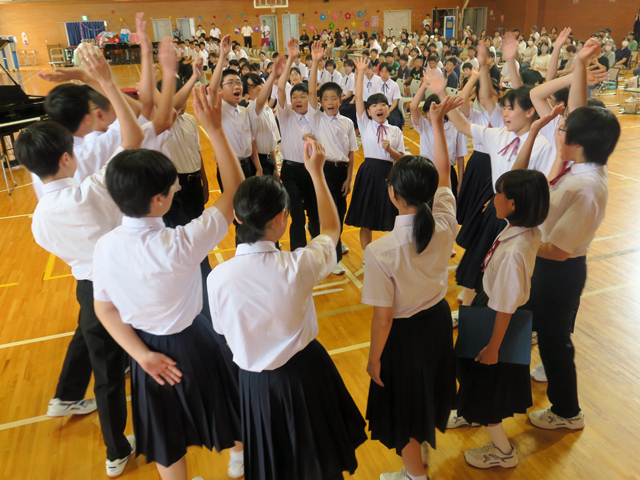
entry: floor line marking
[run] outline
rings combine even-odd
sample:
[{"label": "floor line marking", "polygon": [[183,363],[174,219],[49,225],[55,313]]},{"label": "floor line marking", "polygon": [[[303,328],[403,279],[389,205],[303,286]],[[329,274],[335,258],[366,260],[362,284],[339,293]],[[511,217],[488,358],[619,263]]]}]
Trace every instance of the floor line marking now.
[{"label": "floor line marking", "polygon": [[371,306],[362,304],[357,304],[351,306],[317,313],[317,318],[323,318],[331,316],[365,309],[372,308]]},{"label": "floor line marking", "polygon": [[324,290],[316,292],[313,292],[312,296],[318,296],[327,294],[332,293],[344,291],[344,289],[342,288],[335,288],[337,289],[332,289]]},{"label": "floor line marking", "polygon": [[600,237],[593,240],[592,243],[595,242],[602,241],[610,239],[617,238],[625,236],[632,235],[640,233],[640,229],[635,231],[628,232],[602,237]]},{"label": "floor line marking", "polygon": [[74,331],[68,332],[41,337],[11,343],[0,345],[0,349],[11,348],[11,347],[20,346],[28,344],[35,343],[48,340],[62,338],[66,337],[71,336],[76,332]]},{"label": "floor line marking", "polygon": [[0,288],[14,286],[18,285],[18,282],[13,282],[15,283],[11,283],[0,285]]},{"label": "floor line marking", "polygon": [[359,289],[363,289],[363,285],[349,269],[343,264],[343,267],[347,276]]},{"label": "floor line marking", "polygon": [[330,356],[351,351],[368,347],[370,347],[370,342],[366,342],[364,343],[358,344],[346,347],[339,348],[327,351]]},{"label": "floor line marking", "polygon": [[43,281],[45,281],[63,278],[70,277],[73,275],[71,274],[67,274],[52,276],[53,267],[55,262],[56,257],[52,254],[50,254],[45,270],[44,276],[43,277]]},{"label": "floor line marking", "polygon": [[218,264],[220,264],[224,262],[224,259],[222,255],[219,250],[218,246],[216,246],[213,251],[215,252],[215,256],[218,262]]},{"label": "floor line marking", "polygon": [[640,247],[631,249],[625,250],[620,251],[592,257],[587,259],[587,263],[604,259],[607,259],[625,255],[640,252]]},{"label": "floor line marking", "polygon": [[313,288],[314,290],[319,289],[331,287],[339,285],[343,285],[349,283],[351,280],[347,278],[341,281],[317,285]]},{"label": "floor line marking", "polygon": [[20,214],[18,215],[8,216],[4,217],[0,217],[0,220],[6,219],[23,218],[23,217],[32,218],[33,216],[33,214]]}]

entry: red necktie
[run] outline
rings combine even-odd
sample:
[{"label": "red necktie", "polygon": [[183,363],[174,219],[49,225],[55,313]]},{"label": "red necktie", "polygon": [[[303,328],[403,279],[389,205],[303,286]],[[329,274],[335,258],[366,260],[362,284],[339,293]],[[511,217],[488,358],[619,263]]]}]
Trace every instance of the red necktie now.
[{"label": "red necktie", "polygon": [[515,155],[517,156],[518,149],[520,144],[520,137],[516,137],[515,139],[511,141],[508,145],[501,150],[500,149],[499,154],[505,154],[503,155],[509,154],[508,162],[509,161],[510,162],[514,154]]},{"label": "red necktie", "polygon": [[561,178],[569,172],[573,164],[573,163],[569,161],[564,161],[562,170],[559,174],[559,175],[549,182],[551,186],[555,185]]},{"label": "red necktie", "polygon": [[379,124],[377,128],[377,135],[378,143],[382,143],[382,142],[384,139],[384,135],[387,134],[387,130],[384,124]]},{"label": "red necktie", "polygon": [[487,254],[486,255],[482,263],[482,272],[484,272],[488,266],[495,252],[495,251],[501,242],[498,238],[496,238]]}]

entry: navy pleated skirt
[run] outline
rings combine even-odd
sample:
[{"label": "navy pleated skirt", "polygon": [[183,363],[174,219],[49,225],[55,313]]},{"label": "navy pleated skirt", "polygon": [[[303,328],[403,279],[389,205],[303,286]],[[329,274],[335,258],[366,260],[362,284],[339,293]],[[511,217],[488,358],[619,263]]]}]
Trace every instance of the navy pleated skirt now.
[{"label": "navy pleated skirt", "polygon": [[[499,362],[492,365],[483,364],[472,359],[459,357],[457,369],[459,383],[457,415],[464,417],[466,421],[486,425],[499,423],[504,419],[519,414],[525,414],[528,408],[533,405],[529,365],[514,364]],[[481,290],[472,302],[472,306],[487,306],[488,296]]]},{"label": "navy pleated skirt", "polygon": [[391,161],[372,158],[366,158],[364,163],[360,167],[357,173],[349,209],[345,219],[346,224],[354,227],[365,228],[375,231],[389,231],[393,229],[398,211],[389,198],[386,180],[393,165]]},{"label": "navy pleated skirt", "polygon": [[491,160],[489,154],[474,151],[467,163],[457,201],[457,220],[461,226],[455,242],[463,248],[467,249],[477,235],[482,221],[482,210],[487,201],[491,200],[493,196],[491,166]]},{"label": "navy pleated skirt", "polygon": [[456,366],[450,308],[444,299],[435,305],[408,318],[394,319],[390,333],[381,357],[381,378],[384,388],[371,381],[366,415],[372,439],[378,440],[388,448],[394,448],[399,456],[412,437],[420,443],[427,441],[432,447],[436,447],[435,430],[445,431],[448,419],[456,393]]},{"label": "navy pleated skirt", "polygon": [[476,234],[467,247],[463,256],[456,270],[456,283],[461,286],[476,290],[477,293],[482,290],[482,264],[486,255],[497,237],[507,225],[507,220],[497,218],[495,206],[492,197],[485,211],[481,213],[480,223]]},{"label": "navy pleated skirt", "polygon": [[344,116],[350,119],[353,123],[355,128],[358,128],[356,107],[354,102],[349,104],[350,100],[342,103],[339,108],[339,113]]},{"label": "navy pleated skirt", "polygon": [[173,335],[155,335],[137,330],[138,336],[150,350],[162,353],[177,362],[176,366],[183,374],[181,383],[172,386],[168,384],[160,385],[132,359],[132,416],[137,445],[136,454],[145,456],[148,462],[154,462],[167,467],[181,459],[186,453],[189,446],[201,446],[219,451],[233,447],[235,441],[241,440],[240,405],[238,386],[238,369],[232,361],[232,355],[223,337],[214,331],[210,321],[200,314],[189,328]]},{"label": "navy pleated skirt", "polygon": [[274,370],[268,370],[257,373],[241,370],[239,375],[245,467],[245,479],[252,480],[342,480],[344,471],[353,474],[357,467],[355,449],[366,441],[365,422],[328,353],[318,341],[314,340],[306,347],[295,355],[284,365]]}]

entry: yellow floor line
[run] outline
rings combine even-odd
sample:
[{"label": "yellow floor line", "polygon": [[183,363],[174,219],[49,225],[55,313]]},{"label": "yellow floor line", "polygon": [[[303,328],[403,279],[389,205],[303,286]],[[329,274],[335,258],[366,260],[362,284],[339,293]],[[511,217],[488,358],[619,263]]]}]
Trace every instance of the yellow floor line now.
[{"label": "yellow floor line", "polygon": [[76,332],[74,331],[68,332],[47,336],[26,340],[0,345],[0,349],[10,348],[12,347],[35,343],[48,340],[60,338],[71,336]]},{"label": "yellow floor line", "polygon": [[13,282],[15,283],[11,283],[0,285],[0,288],[14,286],[18,285],[18,282]]}]

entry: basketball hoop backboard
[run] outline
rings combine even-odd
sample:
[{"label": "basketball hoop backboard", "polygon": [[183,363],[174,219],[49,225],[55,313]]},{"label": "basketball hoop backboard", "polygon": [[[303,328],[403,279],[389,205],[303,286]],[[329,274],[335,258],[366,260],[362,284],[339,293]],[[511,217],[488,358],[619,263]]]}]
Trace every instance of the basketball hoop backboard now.
[{"label": "basketball hoop backboard", "polygon": [[289,5],[289,0],[253,0],[254,8],[259,9],[270,9],[273,13],[278,8],[287,8]]}]

